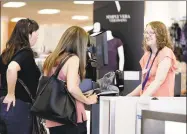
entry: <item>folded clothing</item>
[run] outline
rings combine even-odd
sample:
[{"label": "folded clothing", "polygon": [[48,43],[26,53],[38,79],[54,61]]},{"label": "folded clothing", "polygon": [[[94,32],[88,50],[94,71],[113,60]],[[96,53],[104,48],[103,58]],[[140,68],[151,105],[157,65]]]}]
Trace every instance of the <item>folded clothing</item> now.
[{"label": "folded clothing", "polygon": [[82,81],[79,86],[82,92],[84,93],[88,91],[92,90],[99,87],[99,85],[95,82],[90,79],[86,79],[82,80]]}]

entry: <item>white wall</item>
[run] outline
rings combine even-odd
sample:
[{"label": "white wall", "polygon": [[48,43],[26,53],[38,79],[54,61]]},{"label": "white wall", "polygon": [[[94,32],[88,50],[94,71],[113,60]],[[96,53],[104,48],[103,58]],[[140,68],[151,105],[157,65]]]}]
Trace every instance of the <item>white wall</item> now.
[{"label": "white wall", "polygon": [[36,52],[40,52],[39,53],[43,51],[44,45],[45,47],[45,52],[48,51],[53,51],[57,45],[61,37],[65,30],[71,26],[71,25],[54,24],[50,25],[44,24],[42,25],[40,25],[39,31],[39,35],[38,40],[36,44],[33,48]]},{"label": "white wall", "polygon": [[57,45],[62,35],[67,28],[71,26],[67,25],[58,25],[54,24],[50,25],[43,24],[45,25],[40,25],[39,31],[39,35],[38,40],[36,44],[33,48],[35,51],[39,52],[43,51],[43,46],[45,46],[45,50],[48,51],[53,51]]},{"label": "white wall", "polygon": [[[186,1],[146,1],[145,6],[145,15],[144,19],[145,25],[151,21],[152,21],[156,20],[164,22],[167,26],[170,26],[172,22],[171,18],[174,18],[178,19],[184,17],[182,16],[186,16]],[[63,33],[70,25],[56,24],[49,25],[45,24],[41,25],[40,26],[39,33],[39,37],[37,43],[34,47],[34,48],[37,52],[42,51],[43,47],[44,45],[45,47],[47,52],[49,50],[53,51],[56,46],[57,45],[59,40]],[[1,17],[1,44],[4,44],[7,39],[8,35],[8,18],[6,17]]]},{"label": "white wall", "polygon": [[2,48],[4,48],[6,44],[8,37],[8,17],[2,16],[1,17],[1,48],[0,46],[2,52]]},{"label": "white wall", "polygon": [[156,21],[154,20],[162,21],[166,26],[170,26],[173,21],[170,19],[174,18],[178,20],[183,17],[186,16],[186,1],[146,1],[145,8],[145,15],[144,19],[145,25],[151,21]]},{"label": "white wall", "polygon": [[[169,27],[173,21],[171,20],[172,18],[179,19],[186,15],[186,1],[146,1],[145,6],[145,14],[144,19],[145,25],[151,21],[155,21],[156,20],[161,21],[164,23]],[[39,39],[35,48],[38,50],[36,51],[41,51],[42,47],[42,45],[45,45],[47,50],[54,50],[54,49],[58,43],[59,40],[64,31],[69,27],[71,26],[69,25],[57,25],[53,24],[55,25],[41,25],[40,27],[39,34]]]}]

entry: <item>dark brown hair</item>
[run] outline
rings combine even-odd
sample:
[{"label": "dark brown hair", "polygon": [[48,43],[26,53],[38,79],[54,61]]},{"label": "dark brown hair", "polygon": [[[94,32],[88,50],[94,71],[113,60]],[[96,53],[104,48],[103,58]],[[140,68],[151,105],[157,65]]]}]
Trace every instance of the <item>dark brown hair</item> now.
[{"label": "dark brown hair", "polygon": [[56,48],[53,53],[50,54],[47,58],[44,64],[43,70],[47,72],[47,74],[49,74],[53,67],[57,65],[62,59],[65,55],[70,54],[74,54],[78,56],[79,58],[80,63],[79,64],[79,70],[80,78],[83,79],[85,75],[86,57],[86,53],[88,41],[88,35],[85,30],[77,26],[73,26],[69,28],[68,28],[64,33],[61,38]]},{"label": "dark brown hair", "polygon": [[[163,22],[157,21],[153,21],[149,23],[145,26],[151,26],[151,27],[153,30],[156,36],[157,48],[159,50],[160,50],[166,46],[167,47],[172,49],[173,51],[172,43],[170,37],[170,36],[166,27],[165,24],[161,23]],[[144,36],[143,44],[144,50],[151,51],[151,49],[146,43],[145,37]]]},{"label": "dark brown hair", "polygon": [[9,40],[8,41],[6,44],[6,47],[2,54],[2,60],[4,64],[8,64],[8,63],[16,52],[22,48],[25,47],[30,47],[29,36],[29,34],[32,34],[32,32],[37,31],[39,29],[39,25],[34,20],[26,19],[22,19],[20,20],[16,23],[15,28],[14,28]]}]

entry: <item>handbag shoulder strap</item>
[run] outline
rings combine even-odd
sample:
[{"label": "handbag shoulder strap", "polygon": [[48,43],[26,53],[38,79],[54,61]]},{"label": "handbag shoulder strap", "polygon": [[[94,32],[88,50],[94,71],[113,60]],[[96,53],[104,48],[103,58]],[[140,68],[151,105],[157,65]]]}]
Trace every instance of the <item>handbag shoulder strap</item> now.
[{"label": "handbag shoulder strap", "polygon": [[28,88],[21,79],[18,78],[18,82],[23,86],[25,90],[28,94],[30,98],[32,101],[33,104],[34,100],[31,93],[30,92]]},{"label": "handbag shoulder strap", "polygon": [[15,53],[12,57],[8,64],[21,52],[25,50],[30,51],[32,51],[32,49],[28,47],[24,47],[22,48]]},{"label": "handbag shoulder strap", "polygon": [[69,58],[73,56],[75,54],[68,54],[62,61],[58,66],[54,74],[54,76],[58,77],[58,75],[61,69]]}]

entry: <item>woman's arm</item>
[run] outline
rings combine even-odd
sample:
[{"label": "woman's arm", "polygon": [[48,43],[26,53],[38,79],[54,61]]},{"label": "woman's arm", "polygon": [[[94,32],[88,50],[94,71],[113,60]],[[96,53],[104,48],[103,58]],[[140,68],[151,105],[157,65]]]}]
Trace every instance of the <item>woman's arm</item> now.
[{"label": "woman's arm", "polygon": [[142,88],[142,84],[141,84],[135,88],[132,92],[127,95],[128,96],[140,96],[140,92]]},{"label": "woman's arm", "polygon": [[15,89],[17,78],[17,74],[19,70],[20,72],[20,67],[18,63],[14,61],[12,61],[9,65],[7,71],[7,82],[8,90],[8,94],[13,95],[15,95]]},{"label": "woman's arm", "polygon": [[162,84],[165,80],[170,69],[171,65],[171,60],[170,58],[166,58],[162,60],[159,64],[157,69],[156,74],[155,80],[151,83],[147,89],[142,95],[143,96],[152,96],[155,92]]},{"label": "woman's arm", "polygon": [[7,74],[7,82],[8,92],[3,102],[3,103],[7,103],[7,111],[8,111],[12,103],[13,103],[13,106],[15,106],[15,88],[17,79],[17,75],[18,71],[22,70],[21,69],[18,63],[14,61],[13,61],[8,65]]},{"label": "woman's arm", "polygon": [[67,74],[67,87],[69,91],[75,99],[83,103],[88,104],[88,105],[93,104],[97,102],[97,97],[96,95],[92,95],[89,97],[88,98],[84,96],[80,88],[79,89],[78,78],[79,62],[79,58],[75,56],[71,57],[68,61]]}]

